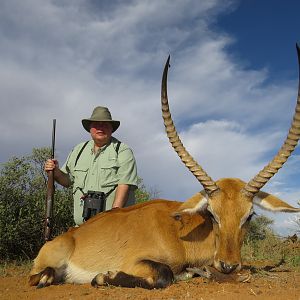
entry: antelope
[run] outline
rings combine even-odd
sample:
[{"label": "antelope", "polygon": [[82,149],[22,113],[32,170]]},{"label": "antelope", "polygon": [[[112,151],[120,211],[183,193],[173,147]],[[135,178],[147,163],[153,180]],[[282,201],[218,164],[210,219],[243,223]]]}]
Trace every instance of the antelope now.
[{"label": "antelope", "polygon": [[[95,287],[109,284],[122,287],[163,288],[171,284],[183,274],[189,274],[191,269],[212,266],[218,271],[225,274],[238,272],[241,268],[241,247],[248,224],[253,214],[253,204],[268,210],[286,212],[300,212],[300,208],[295,208],[273,195],[260,190],[280,169],[294,150],[300,137],[300,78],[299,82],[297,103],[292,123],[285,141],[276,156],[252,179],[247,183],[235,178],[224,178],[215,182],[192,157],[184,147],[174,125],[170,112],[167,91],[167,79],[170,56],[163,70],[161,94],[162,113],[167,135],[172,146],[184,164],[197,179],[204,189],[184,202],[165,200],[153,200],[130,207],[108,211],[98,214],[77,228],[73,228],[43,245],[34,261],[33,267],[30,273],[29,284],[40,288],[61,282],[74,283],[90,283]],[[300,69],[300,50],[297,44],[298,63]]]}]

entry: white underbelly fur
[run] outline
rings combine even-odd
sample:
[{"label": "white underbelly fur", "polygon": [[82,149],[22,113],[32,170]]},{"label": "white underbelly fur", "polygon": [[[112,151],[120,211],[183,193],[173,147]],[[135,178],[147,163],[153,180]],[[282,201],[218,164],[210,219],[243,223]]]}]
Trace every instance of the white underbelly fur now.
[{"label": "white underbelly fur", "polygon": [[71,263],[69,263],[67,268],[66,269],[66,274],[65,281],[68,283],[78,283],[76,284],[90,283],[92,280],[99,272],[94,272],[83,269]]}]

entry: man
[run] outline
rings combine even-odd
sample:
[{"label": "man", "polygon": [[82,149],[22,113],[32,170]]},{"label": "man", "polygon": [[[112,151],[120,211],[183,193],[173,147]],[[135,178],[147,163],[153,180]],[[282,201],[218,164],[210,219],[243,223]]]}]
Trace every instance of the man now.
[{"label": "man", "polygon": [[45,164],[45,172],[54,170],[54,179],[60,184],[65,187],[73,186],[74,208],[74,218],[76,225],[80,225],[84,221],[82,216],[84,201],[81,197],[89,191],[104,192],[106,195],[106,201],[105,210],[132,205],[135,203],[134,192],[137,187],[137,169],[135,159],[132,151],[129,147],[112,136],[112,133],[118,129],[120,122],[113,120],[108,108],[98,106],[94,110],[90,118],[82,120],[82,124],[85,130],[90,132],[92,140],[85,143],[78,144],[71,152],[61,170],[57,160],[47,160]]}]

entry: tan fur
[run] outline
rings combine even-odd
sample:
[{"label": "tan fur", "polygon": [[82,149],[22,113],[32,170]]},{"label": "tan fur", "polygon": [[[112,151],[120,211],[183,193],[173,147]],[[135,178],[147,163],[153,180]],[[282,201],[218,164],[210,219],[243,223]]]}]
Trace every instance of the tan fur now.
[{"label": "tan fur", "polygon": [[[216,268],[223,272],[221,262],[227,265],[236,265],[235,270],[241,269],[241,258],[240,251],[246,227],[246,220],[252,209],[252,200],[240,192],[245,183],[237,179],[223,179],[216,182],[221,190],[210,198],[203,193],[198,193],[183,203],[179,202],[163,200],[154,200],[123,209],[117,209],[99,214],[82,225],[59,236],[43,246],[34,262],[30,281],[31,285],[63,281],[78,283],[90,282],[95,277],[101,282],[103,275],[110,271],[114,274],[121,271],[131,275],[141,277],[150,282],[156,279],[156,273],[141,261],[150,260],[168,265],[176,277],[188,267],[199,267],[213,263]],[[273,207],[278,204],[281,208],[284,202],[271,195],[265,197],[264,201],[270,201]],[[53,268],[55,272],[55,278],[47,282],[47,274],[42,272],[47,268]],[[207,199],[207,206],[202,207],[197,211],[193,210],[203,199]],[[217,219],[217,223],[212,221],[210,213]]]}]

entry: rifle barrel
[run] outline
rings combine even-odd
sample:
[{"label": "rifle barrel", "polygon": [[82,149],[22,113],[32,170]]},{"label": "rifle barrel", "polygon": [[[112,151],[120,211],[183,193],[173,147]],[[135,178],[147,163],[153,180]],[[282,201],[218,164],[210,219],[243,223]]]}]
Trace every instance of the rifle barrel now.
[{"label": "rifle barrel", "polygon": [[51,154],[51,158],[54,159],[55,146],[55,142],[56,128],[56,119],[53,119],[52,134],[52,141]]},{"label": "rifle barrel", "polygon": [[[46,209],[45,226],[44,237],[46,242],[50,240],[51,240],[52,226],[53,226],[52,222],[53,212],[54,192],[55,192],[54,179],[54,171],[49,171],[48,174],[47,188],[46,203]],[[52,134],[52,140],[51,155],[51,159],[54,159],[55,147],[55,143],[56,123],[56,119],[53,119]]]}]

